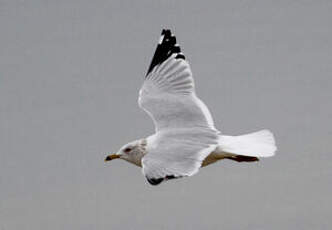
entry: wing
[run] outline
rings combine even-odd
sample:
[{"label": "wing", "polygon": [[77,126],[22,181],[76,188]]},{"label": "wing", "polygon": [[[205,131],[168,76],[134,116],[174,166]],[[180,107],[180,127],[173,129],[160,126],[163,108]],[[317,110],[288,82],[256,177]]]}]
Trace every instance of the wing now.
[{"label": "wing", "polygon": [[184,176],[190,176],[197,172],[206,156],[217,147],[218,132],[214,127],[212,116],[203,102],[196,96],[192,74],[188,63],[183,55],[174,35],[168,30],[163,30],[161,36],[160,40],[149,68],[143,85],[140,91],[139,104],[151,117],[154,122],[156,130],[156,134],[148,138],[148,152],[142,160],[143,172],[151,184],[158,184],[165,179],[176,178]]},{"label": "wing", "polygon": [[139,106],[143,109],[150,115],[153,120],[157,131],[167,128],[181,128],[194,126],[207,127],[214,129],[213,119],[206,105],[195,95],[194,82],[190,68],[188,63],[183,55],[174,35],[168,30],[163,30],[161,37],[139,95]]},{"label": "wing", "polygon": [[191,176],[197,173],[202,164],[203,160],[212,152],[217,148],[217,139],[218,135],[216,131],[206,128],[186,128],[182,129],[172,129],[158,132],[147,139],[147,154],[142,158],[143,173],[151,185],[157,185],[164,180],[177,178],[187,176]]}]

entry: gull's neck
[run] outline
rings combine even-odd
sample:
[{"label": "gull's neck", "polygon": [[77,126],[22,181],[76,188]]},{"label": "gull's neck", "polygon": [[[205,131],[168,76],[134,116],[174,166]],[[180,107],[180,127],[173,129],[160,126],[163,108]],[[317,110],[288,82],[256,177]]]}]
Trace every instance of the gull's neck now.
[{"label": "gull's neck", "polygon": [[124,159],[127,160],[129,162],[134,164],[140,167],[142,167],[142,165],[141,161],[144,156],[147,152],[147,142],[146,138],[143,138],[139,140],[137,146],[138,147],[137,150],[138,150],[136,154],[130,158],[128,159]]},{"label": "gull's neck", "polygon": [[147,147],[147,139],[145,138],[143,138],[139,140],[139,147],[141,154],[142,152],[142,157],[145,155],[147,150],[146,151]]}]

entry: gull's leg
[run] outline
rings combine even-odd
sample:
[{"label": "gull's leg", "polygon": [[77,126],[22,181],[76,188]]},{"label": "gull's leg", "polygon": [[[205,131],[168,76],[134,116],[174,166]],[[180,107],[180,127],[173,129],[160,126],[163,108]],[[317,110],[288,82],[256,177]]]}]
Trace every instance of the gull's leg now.
[{"label": "gull's leg", "polygon": [[216,152],[213,152],[205,158],[203,162],[201,167],[205,167],[206,166],[214,163],[220,160],[227,159],[232,160],[238,162],[253,162],[258,161],[260,160],[256,157],[247,156],[241,155],[232,154],[223,152],[219,153],[215,151]]},{"label": "gull's leg", "polygon": [[226,158],[226,155],[220,154],[219,153],[214,151],[215,152],[209,153],[211,154],[207,156],[202,163],[202,166],[200,167],[204,167],[213,163],[215,163],[215,162]]}]

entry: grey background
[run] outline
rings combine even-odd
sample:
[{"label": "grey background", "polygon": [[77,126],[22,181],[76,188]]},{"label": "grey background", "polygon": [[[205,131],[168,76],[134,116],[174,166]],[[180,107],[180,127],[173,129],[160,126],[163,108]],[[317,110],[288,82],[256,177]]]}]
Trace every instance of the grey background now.
[{"label": "grey background", "polygon": [[[332,135],[331,131],[332,17],[332,1],[84,1],[0,1],[0,207],[0,229],[193,229],[329,229],[332,223],[331,219]],[[107,153],[116,151],[125,143],[154,133],[151,119],[137,107],[137,95],[163,27],[172,28],[190,63],[196,80],[198,95],[207,103],[214,117],[216,125],[223,133],[231,135],[242,134],[269,127],[274,133],[279,147],[276,157],[249,164],[223,161],[203,169],[193,177],[169,182],[157,187],[148,185],[139,168],[122,161],[106,164],[102,161]]]}]

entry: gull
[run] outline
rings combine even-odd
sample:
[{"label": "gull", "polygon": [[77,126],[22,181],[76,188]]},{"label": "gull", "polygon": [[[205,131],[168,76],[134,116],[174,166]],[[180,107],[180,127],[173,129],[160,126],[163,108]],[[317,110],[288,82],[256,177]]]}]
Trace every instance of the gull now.
[{"label": "gull", "polygon": [[122,159],[142,168],[143,174],[151,185],[157,185],[166,180],[191,176],[197,173],[200,168],[211,164],[223,159],[227,159],[239,162],[255,162],[260,158],[273,156],[277,150],[273,134],[268,130],[263,130],[239,136],[232,136],[222,135],[220,131],[216,129],[211,115],[206,105],[196,96],[193,77],[189,64],[176,41],[176,38],[169,29],[163,29],[156,50],[149,67],[143,84],[139,92],[138,104],[153,120],[155,127],[155,134],[136,140],[121,147],[118,152],[107,156],[105,161],[110,161],[114,159]]}]

